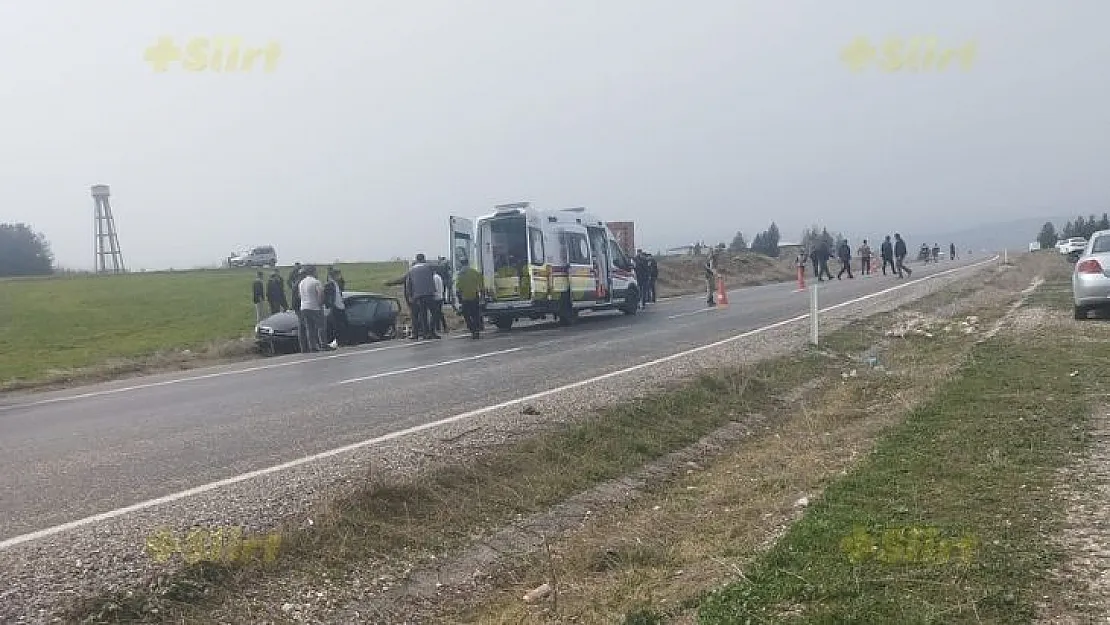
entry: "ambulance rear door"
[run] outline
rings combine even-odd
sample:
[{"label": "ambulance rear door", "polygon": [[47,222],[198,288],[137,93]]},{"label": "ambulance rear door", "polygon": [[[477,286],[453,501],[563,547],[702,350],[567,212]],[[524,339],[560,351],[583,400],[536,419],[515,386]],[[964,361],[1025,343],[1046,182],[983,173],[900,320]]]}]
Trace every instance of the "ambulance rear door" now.
[{"label": "ambulance rear door", "polygon": [[[454,216],[450,218],[450,242],[449,246],[450,254],[449,259],[452,279],[457,279],[463,263],[469,263],[471,267],[481,271],[480,263],[477,258],[476,253],[477,248],[474,241],[474,222],[470,219]],[[448,302],[453,306],[458,306],[456,290],[452,284],[448,289]]]}]

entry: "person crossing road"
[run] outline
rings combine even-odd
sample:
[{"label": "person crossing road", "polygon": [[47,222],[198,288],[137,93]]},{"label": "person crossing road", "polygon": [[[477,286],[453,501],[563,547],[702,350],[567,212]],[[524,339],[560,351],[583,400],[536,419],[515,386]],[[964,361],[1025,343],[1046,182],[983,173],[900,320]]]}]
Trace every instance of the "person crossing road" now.
[{"label": "person crossing road", "polygon": [[872,274],[871,267],[872,250],[865,238],[859,248],[858,253],[861,262],[860,271],[862,275],[868,275]]},{"label": "person crossing road", "polygon": [[842,240],[838,249],[838,258],[841,264],[841,268],[837,275],[838,280],[842,279],[842,275],[847,272],[849,279],[854,279],[851,267],[851,249],[847,240]]},{"label": "person crossing road", "polygon": [[904,262],[908,252],[906,244],[899,233],[895,233],[894,255],[896,260],[896,267],[898,271],[897,276],[902,279],[906,275],[912,276],[912,270],[905,266]]},{"label": "person crossing road", "polygon": [[894,247],[890,235],[886,235],[881,247],[882,271],[884,276],[887,275],[887,268],[889,264],[891,274],[896,274],[897,272],[896,266],[894,260]]}]

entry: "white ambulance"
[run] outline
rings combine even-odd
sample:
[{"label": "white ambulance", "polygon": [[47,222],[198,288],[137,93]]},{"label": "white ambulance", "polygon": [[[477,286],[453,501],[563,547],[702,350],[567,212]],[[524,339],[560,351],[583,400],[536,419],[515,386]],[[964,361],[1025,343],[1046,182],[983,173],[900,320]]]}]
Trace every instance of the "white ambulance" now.
[{"label": "white ambulance", "polygon": [[[450,262],[453,276],[457,276],[463,259],[483,275],[483,314],[499,328],[508,331],[516,320],[554,317],[563,325],[571,325],[582,310],[618,310],[633,316],[639,308],[640,288],[636,281],[630,254],[622,249],[604,221],[584,208],[548,210],[535,209],[528,201],[496,206],[493,213],[473,220],[459,217],[450,217]],[[454,304],[454,288],[448,295]]]}]

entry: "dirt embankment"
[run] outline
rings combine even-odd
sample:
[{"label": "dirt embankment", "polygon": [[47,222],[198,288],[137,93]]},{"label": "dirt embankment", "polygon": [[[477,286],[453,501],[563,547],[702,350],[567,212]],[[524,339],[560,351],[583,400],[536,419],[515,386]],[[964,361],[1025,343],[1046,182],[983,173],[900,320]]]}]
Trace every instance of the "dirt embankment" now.
[{"label": "dirt embankment", "polygon": [[[794,263],[796,248],[783,248],[778,259],[751,252],[732,253],[727,251],[721,254],[718,261],[718,270],[724,277],[728,287],[752,286],[793,280],[797,277]],[[704,273],[705,256],[669,256],[658,257],[659,269],[659,280],[658,289],[659,295],[663,297],[701,292],[705,290]]]}]

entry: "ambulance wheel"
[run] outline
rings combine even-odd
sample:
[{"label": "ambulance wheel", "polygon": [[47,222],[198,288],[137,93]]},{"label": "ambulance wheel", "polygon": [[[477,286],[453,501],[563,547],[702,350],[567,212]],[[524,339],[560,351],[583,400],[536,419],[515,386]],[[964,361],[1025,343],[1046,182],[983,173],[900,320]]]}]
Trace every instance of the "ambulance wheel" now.
[{"label": "ambulance wheel", "polygon": [[573,306],[571,297],[569,292],[565,292],[561,297],[558,311],[556,315],[559,326],[569,326],[574,324],[577,316],[577,312]]},{"label": "ambulance wheel", "polygon": [[508,331],[512,328],[514,321],[512,316],[504,315],[506,316],[499,316],[494,319],[494,322],[497,328],[502,331]]},{"label": "ambulance wheel", "polygon": [[634,315],[638,312],[640,305],[640,295],[637,289],[633,287],[628,289],[626,293],[625,302],[621,308],[622,312],[626,315]]}]

